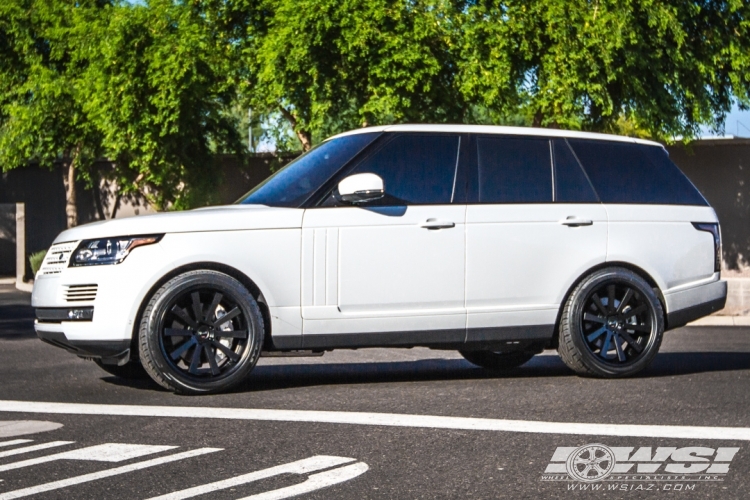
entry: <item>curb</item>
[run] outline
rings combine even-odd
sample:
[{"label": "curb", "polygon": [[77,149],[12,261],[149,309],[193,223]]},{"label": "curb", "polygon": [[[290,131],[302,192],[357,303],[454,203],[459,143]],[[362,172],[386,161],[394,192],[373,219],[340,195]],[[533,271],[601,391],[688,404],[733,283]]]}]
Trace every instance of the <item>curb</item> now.
[{"label": "curb", "polygon": [[33,289],[33,281],[31,282],[17,282],[16,280],[15,284],[17,289],[24,292],[31,293]]},{"label": "curb", "polygon": [[708,316],[687,324],[686,326],[750,326],[750,316]]}]

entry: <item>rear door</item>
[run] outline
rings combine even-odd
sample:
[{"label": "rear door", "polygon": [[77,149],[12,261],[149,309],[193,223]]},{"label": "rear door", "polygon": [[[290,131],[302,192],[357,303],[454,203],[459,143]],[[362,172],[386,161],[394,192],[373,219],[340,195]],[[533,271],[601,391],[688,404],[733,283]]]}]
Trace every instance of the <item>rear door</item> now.
[{"label": "rear door", "polygon": [[564,139],[499,135],[479,135],[472,138],[471,150],[475,175],[466,221],[467,233],[466,298],[468,326],[467,341],[546,339],[551,337],[559,308],[565,294],[576,278],[591,267],[605,261],[607,238],[607,215],[584,172]]},{"label": "rear door", "polygon": [[355,206],[339,201],[333,191],[319,207],[306,210],[303,223],[303,264],[302,288],[303,342],[305,346],[413,344],[463,342],[465,335],[465,204],[456,202],[456,177],[461,139],[458,134],[401,133],[389,135],[374,147],[374,151],[340,177],[357,173],[375,173],[384,180],[385,199]]}]

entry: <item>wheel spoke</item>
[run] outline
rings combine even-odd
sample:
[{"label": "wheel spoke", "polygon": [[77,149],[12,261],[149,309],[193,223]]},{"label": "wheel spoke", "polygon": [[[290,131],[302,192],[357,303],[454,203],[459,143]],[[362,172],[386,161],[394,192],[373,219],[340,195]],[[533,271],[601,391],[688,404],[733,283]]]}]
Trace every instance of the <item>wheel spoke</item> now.
[{"label": "wheel spoke", "polygon": [[600,323],[604,324],[607,320],[605,318],[588,313],[584,313],[584,320],[587,321]]},{"label": "wheel spoke", "polygon": [[632,289],[628,288],[622,300],[618,306],[616,312],[619,315],[626,306],[633,295],[633,293]]},{"label": "wheel spoke", "polygon": [[587,336],[587,340],[590,342],[594,341],[597,338],[603,334],[603,333],[608,331],[605,325],[597,330]]},{"label": "wheel spoke", "polygon": [[618,359],[621,363],[626,361],[626,357],[622,348],[622,340],[621,342],[620,336],[615,334],[613,338],[614,343]]},{"label": "wheel spoke", "polygon": [[211,374],[215,376],[220,374],[220,370],[217,364],[216,359],[216,351],[206,346],[204,346],[205,351],[208,358],[209,365],[210,365]]},{"label": "wheel spoke", "polygon": [[608,315],[608,311],[607,310],[603,305],[598,295],[599,294],[594,293],[592,297],[593,302],[603,315],[607,316]]},{"label": "wheel spoke", "polygon": [[164,335],[167,336],[189,336],[193,335],[194,332],[190,330],[170,328],[165,328],[164,331]]},{"label": "wheel spoke", "polygon": [[623,331],[622,330],[619,334],[628,344],[631,347],[638,353],[640,353],[643,351],[643,347],[634,340],[627,332]]},{"label": "wheel spoke", "polygon": [[646,304],[642,304],[638,306],[623,313],[623,319],[628,319],[634,316],[636,316],[640,314],[648,309],[648,307]]},{"label": "wheel spoke", "polygon": [[210,305],[203,318],[204,322],[208,323],[212,321],[214,316],[215,311],[223,297],[222,293],[216,292]]},{"label": "wheel spoke", "polygon": [[198,324],[191,318],[189,316],[184,310],[175,305],[170,311],[183,321],[183,323],[195,329],[198,329]]},{"label": "wheel spoke", "polygon": [[200,296],[197,291],[192,293],[191,292],[193,314],[196,322],[201,323],[203,316],[202,304],[200,300]]},{"label": "wheel spoke", "polygon": [[197,343],[194,337],[193,336],[176,349],[170,353],[170,357],[174,360],[176,360],[185,352],[191,347]]},{"label": "wheel spoke", "polygon": [[189,369],[190,373],[195,375],[200,374],[198,370],[201,364],[201,354],[203,350],[203,345],[197,344],[194,351]]},{"label": "wheel spoke", "polygon": [[216,341],[212,341],[211,344],[215,347],[222,351],[228,358],[235,362],[239,360],[240,356],[226,346],[221,343]]},{"label": "wheel spoke", "polygon": [[228,312],[223,316],[215,321],[212,326],[217,329],[219,327],[223,324],[240,315],[242,311],[238,307],[234,307],[233,309]]},{"label": "wheel spoke", "polygon": [[246,339],[248,336],[248,332],[245,330],[217,330],[214,332],[214,336],[220,338],[231,338]]},{"label": "wheel spoke", "polygon": [[612,333],[608,331],[606,336],[602,347],[599,354],[602,358],[607,358],[607,354],[609,350],[612,336]]},{"label": "wheel spoke", "polygon": [[651,331],[651,327],[646,325],[643,325],[627,324],[623,325],[623,329],[628,330],[645,333],[650,333]]},{"label": "wheel spoke", "polygon": [[611,284],[607,286],[608,300],[607,308],[609,313],[614,313],[616,309],[614,304],[615,304],[615,284]]}]

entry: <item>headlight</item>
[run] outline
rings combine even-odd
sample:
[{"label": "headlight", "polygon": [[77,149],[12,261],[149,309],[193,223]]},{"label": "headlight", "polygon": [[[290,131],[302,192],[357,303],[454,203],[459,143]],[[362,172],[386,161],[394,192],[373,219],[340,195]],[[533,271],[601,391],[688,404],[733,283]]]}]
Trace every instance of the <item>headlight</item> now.
[{"label": "headlight", "polygon": [[74,252],[69,265],[72,267],[94,265],[118,264],[122,262],[133,249],[139,246],[152,244],[157,242],[161,239],[163,235],[144,235],[142,236],[128,236],[83,240]]}]

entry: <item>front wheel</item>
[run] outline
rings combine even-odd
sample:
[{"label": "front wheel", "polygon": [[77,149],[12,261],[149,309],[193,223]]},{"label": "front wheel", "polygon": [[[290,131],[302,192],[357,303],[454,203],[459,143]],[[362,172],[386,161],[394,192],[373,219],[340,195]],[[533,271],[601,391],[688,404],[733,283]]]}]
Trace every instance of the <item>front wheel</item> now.
[{"label": "front wheel", "polygon": [[630,270],[614,267],[596,271],[584,279],[573,291],[565,304],[561,318],[558,352],[566,365],[581,375],[596,376],[608,378],[630,376],[646,368],[652,361],[659,350],[664,330],[663,309],[653,290],[645,280]]},{"label": "front wheel", "polygon": [[258,361],[263,335],[263,319],[256,300],[240,282],[225,274],[216,271],[202,270],[184,273],[167,282],[153,295],[144,311],[140,325],[139,340],[141,361],[148,374],[159,384],[172,391],[188,394],[209,394],[227,390],[244,380]]}]

